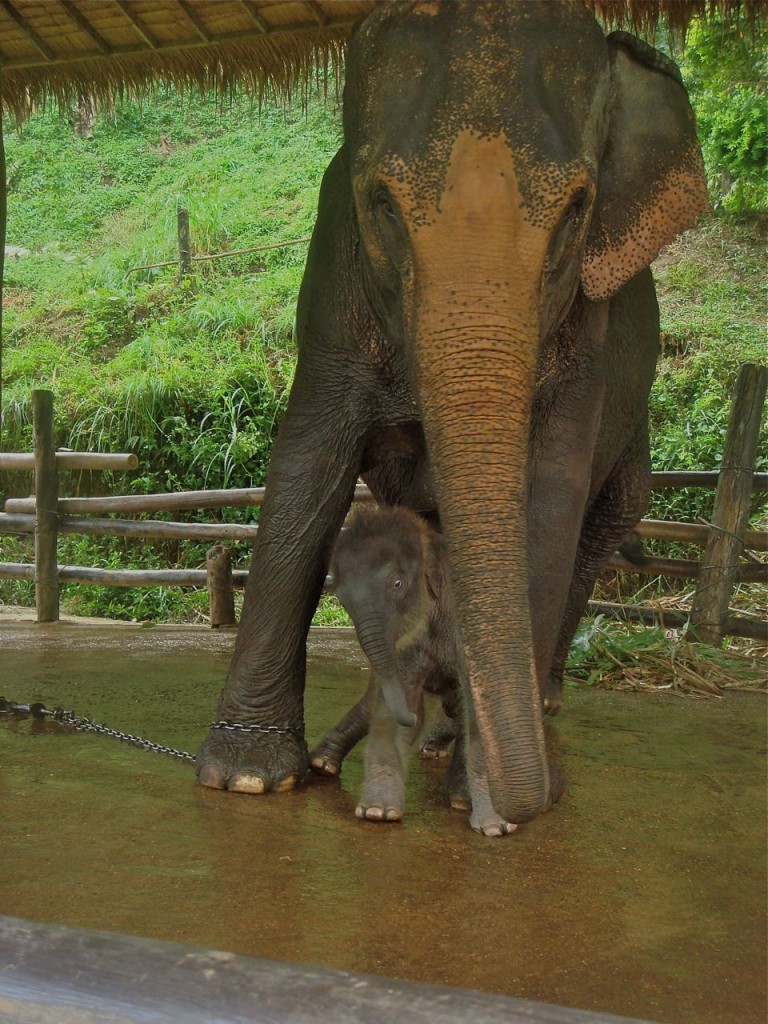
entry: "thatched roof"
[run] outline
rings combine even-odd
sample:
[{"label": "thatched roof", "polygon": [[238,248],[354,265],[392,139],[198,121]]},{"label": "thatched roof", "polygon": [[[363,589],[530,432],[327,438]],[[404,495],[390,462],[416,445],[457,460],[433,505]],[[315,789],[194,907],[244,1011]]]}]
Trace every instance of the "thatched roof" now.
[{"label": "thatched roof", "polygon": [[[84,95],[100,99],[119,93],[143,93],[156,82],[170,82],[182,87],[215,88],[225,92],[237,84],[260,96],[266,87],[284,94],[307,79],[316,64],[337,64],[354,23],[365,17],[380,2],[400,2],[396,0],[0,0],[0,100],[5,110],[20,118],[49,96],[68,102]],[[683,27],[693,14],[716,9],[766,11],[768,0],[584,0],[603,20],[643,32],[661,16],[673,27]]]}]

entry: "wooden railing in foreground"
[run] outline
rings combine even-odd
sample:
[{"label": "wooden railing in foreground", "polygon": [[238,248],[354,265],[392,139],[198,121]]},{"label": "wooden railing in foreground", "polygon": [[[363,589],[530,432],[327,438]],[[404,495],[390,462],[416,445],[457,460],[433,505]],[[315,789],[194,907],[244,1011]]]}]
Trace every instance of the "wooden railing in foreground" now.
[{"label": "wooden railing in foreground", "polygon": [[[168,494],[75,498],[58,498],[58,470],[63,468],[124,470],[137,468],[137,456],[54,451],[52,438],[53,398],[51,392],[33,392],[35,454],[0,453],[0,470],[35,470],[35,496],[8,499],[0,519],[0,533],[26,533],[35,535],[35,564],[0,563],[0,578],[35,580],[38,622],[58,621],[61,582],[116,586],[179,586],[208,587],[211,626],[235,624],[232,587],[244,587],[248,572],[231,569],[229,552],[219,541],[253,541],[259,528],[253,525],[185,523],[93,517],[111,514],[144,514],[165,511],[261,505],[265,488],[194,491]],[[768,641],[768,622],[729,614],[729,601],[736,582],[768,582],[768,565],[748,553],[768,551],[768,532],[746,530],[751,491],[768,489],[768,474],[753,473],[760,418],[768,377],[766,369],[747,365],[741,370],[734,398],[721,472],[653,472],[653,488],[717,487],[713,522],[705,524],[643,520],[636,528],[641,537],[701,545],[706,549],[702,561],[651,557],[639,566],[616,553],[608,562],[607,569],[698,579],[691,623],[699,637],[717,645],[724,635],[740,635]],[[207,540],[215,543],[208,553],[206,570],[119,570],[57,565],[57,539],[60,532],[153,539]],[[661,616],[656,609],[593,604],[593,610],[625,617]],[[354,501],[373,500],[366,487],[357,487]],[[678,624],[679,613],[664,613],[668,625]]]},{"label": "wooden railing in foreground", "polygon": [[0,916],[0,1007],[4,1024],[59,1024],[77,1021],[86,1024],[143,1024],[166,1021],[219,1024],[223,1021],[248,1021],[252,1024],[352,1024],[401,1021],[423,1024],[593,1024],[643,1024],[643,1021],[472,990],[249,957],[222,951],[126,935],[66,927]]}]

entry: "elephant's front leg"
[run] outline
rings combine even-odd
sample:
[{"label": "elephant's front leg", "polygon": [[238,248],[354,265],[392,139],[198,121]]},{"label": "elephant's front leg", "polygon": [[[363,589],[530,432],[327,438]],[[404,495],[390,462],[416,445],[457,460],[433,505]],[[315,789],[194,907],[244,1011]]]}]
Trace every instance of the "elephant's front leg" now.
[{"label": "elephant's front leg", "polygon": [[[510,834],[517,830],[517,825],[507,821],[495,811],[492,802],[488,782],[484,757],[476,724],[471,713],[469,717],[465,754],[467,782],[471,806],[470,823],[472,828],[486,836],[498,837]],[[451,799],[453,809],[464,809],[457,795],[457,800]]]},{"label": "elephant's front leg", "polygon": [[324,581],[331,548],[350,504],[359,468],[364,425],[355,417],[353,399],[348,393],[345,404],[328,401],[327,378],[302,366],[300,361],[294,386],[270,465],[263,507],[235,650],[216,715],[222,726],[212,728],[196,757],[200,783],[213,788],[258,793],[292,788],[308,771],[308,754],[304,737],[303,700],[307,633]]},{"label": "elephant's front leg", "polygon": [[409,727],[398,725],[380,697],[371,722],[366,754],[365,777],[361,794],[355,812],[358,817],[377,822],[401,820],[404,812],[406,771],[410,752],[419,735],[423,722],[423,703],[419,708],[416,725]]}]

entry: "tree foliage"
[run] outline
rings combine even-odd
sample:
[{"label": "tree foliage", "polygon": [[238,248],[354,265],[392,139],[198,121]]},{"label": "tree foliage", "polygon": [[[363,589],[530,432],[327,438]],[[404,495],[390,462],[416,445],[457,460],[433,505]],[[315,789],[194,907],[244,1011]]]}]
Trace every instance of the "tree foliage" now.
[{"label": "tree foliage", "polygon": [[690,29],[682,62],[683,71],[697,118],[713,205],[735,213],[768,211],[768,99],[766,86],[768,71],[768,25],[752,26],[743,17],[726,23],[719,19],[695,21]]}]

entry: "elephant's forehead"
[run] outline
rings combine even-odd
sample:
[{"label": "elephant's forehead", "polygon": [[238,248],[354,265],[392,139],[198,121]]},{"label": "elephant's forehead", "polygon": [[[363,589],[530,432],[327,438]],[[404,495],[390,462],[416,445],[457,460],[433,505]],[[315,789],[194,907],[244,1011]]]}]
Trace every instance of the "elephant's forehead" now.
[{"label": "elephant's forehead", "polygon": [[418,567],[420,549],[417,543],[407,536],[382,535],[370,537],[344,547],[340,553],[339,566],[349,576],[374,572],[383,570],[406,569],[412,570]]},{"label": "elephant's forehead", "polygon": [[345,106],[346,131],[353,155],[361,164],[409,168],[413,185],[434,195],[441,194],[457,136],[468,131],[480,138],[505,137],[514,150],[527,149],[527,159],[517,161],[534,168],[541,159],[567,164],[576,154],[598,149],[608,80],[607,48],[601,29],[579,3],[490,3],[413,5],[404,13],[385,12],[377,19],[369,19],[352,48]]}]

